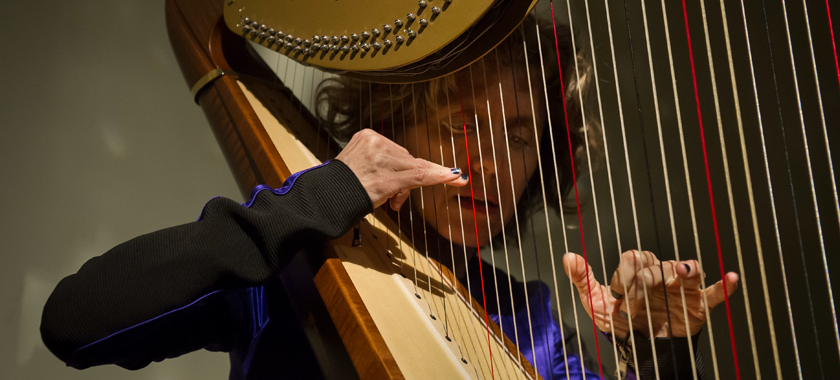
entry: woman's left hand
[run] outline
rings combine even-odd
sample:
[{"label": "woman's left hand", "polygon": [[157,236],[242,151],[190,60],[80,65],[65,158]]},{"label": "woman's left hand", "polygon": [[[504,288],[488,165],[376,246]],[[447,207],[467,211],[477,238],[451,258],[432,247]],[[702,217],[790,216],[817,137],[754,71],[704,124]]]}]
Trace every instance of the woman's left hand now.
[{"label": "woman's left hand", "polygon": [[[602,285],[596,280],[591,268],[580,255],[568,252],[563,258],[565,270],[578,290],[583,306],[603,332],[612,332],[618,340],[626,337],[629,331],[628,315],[634,329],[649,337],[669,337],[669,328],[675,337],[693,336],[698,333],[708,318],[704,303],[708,301],[708,312],[724,301],[724,283],[720,281],[704,290],[700,288],[703,270],[695,260],[660,262],[652,252],[635,250],[623,253],[619,266],[614,273],[609,287]],[[726,291],[731,295],[737,288],[738,275],[732,271],[726,274]],[[684,290],[684,303],[680,284]],[[689,318],[687,328],[685,314]],[[612,331],[610,326],[612,316]]]}]

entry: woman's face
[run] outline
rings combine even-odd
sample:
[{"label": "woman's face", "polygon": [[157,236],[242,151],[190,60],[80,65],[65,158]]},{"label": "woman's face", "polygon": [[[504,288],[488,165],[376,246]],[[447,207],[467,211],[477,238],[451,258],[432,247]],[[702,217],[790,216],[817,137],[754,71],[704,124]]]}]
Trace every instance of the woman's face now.
[{"label": "woman's face", "polygon": [[514,207],[526,189],[526,184],[537,167],[539,143],[545,121],[543,93],[534,87],[533,107],[524,72],[516,72],[516,91],[510,69],[502,67],[501,93],[498,77],[488,75],[486,90],[484,80],[475,74],[482,72],[473,68],[475,81],[472,85],[466,72],[461,74],[461,95],[450,95],[448,106],[444,95],[437,107],[429,105],[428,110],[418,112],[416,126],[407,128],[404,134],[397,136],[398,142],[409,150],[412,155],[449,167],[460,167],[464,173],[469,173],[472,184],[464,187],[438,186],[414,189],[411,193],[411,204],[413,212],[422,214],[425,221],[442,236],[457,244],[473,247],[486,245],[514,215]]}]

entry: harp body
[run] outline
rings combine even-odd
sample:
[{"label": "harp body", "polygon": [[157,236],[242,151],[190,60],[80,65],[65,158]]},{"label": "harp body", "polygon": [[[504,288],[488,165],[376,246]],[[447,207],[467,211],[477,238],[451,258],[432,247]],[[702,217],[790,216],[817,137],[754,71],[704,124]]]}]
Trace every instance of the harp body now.
[{"label": "harp body", "polygon": [[[358,376],[365,379],[432,378],[452,378],[475,379],[492,377],[491,372],[509,374],[518,373],[517,378],[534,379],[539,377],[513,344],[492,321],[485,323],[483,309],[445,267],[430,259],[415,260],[423,254],[416,251],[381,209],[364,220],[360,226],[362,246],[352,247],[352,231],[342,238],[329,243],[323,252],[306,252],[310,259],[296,259],[291,266],[281,278],[286,294],[305,294],[312,297],[315,289],[322,299],[291,299],[296,315],[309,335],[310,341],[301,343],[315,346],[320,366],[329,367],[331,355],[349,355]],[[288,175],[322,163],[312,152],[318,138],[310,127],[312,116],[301,110],[293,94],[272,88],[273,74],[248,48],[244,39],[232,34],[224,24],[220,6],[207,6],[206,2],[189,0],[167,0],[167,21],[171,40],[187,83],[197,83],[203,75],[217,69],[237,75],[220,75],[198,94],[196,101],[204,110],[244,196],[260,183],[279,188]],[[346,376],[324,367],[317,376],[342,378]],[[450,306],[446,314],[450,321],[446,332],[442,323],[444,297]],[[321,143],[328,156],[335,156],[336,148],[323,139]],[[420,287],[400,273],[418,276]],[[486,350],[494,351],[492,365]],[[325,330],[339,334],[320,334]]]},{"label": "harp body", "polygon": [[[606,164],[614,161],[610,178],[589,179],[594,197],[613,200],[611,217],[605,217],[605,200],[578,225],[589,245],[609,254],[608,243],[601,243],[601,228],[606,236],[615,220],[615,245],[620,249],[658,249],[693,259],[705,254],[704,270],[714,276],[726,266],[741,273],[744,285],[731,311],[716,310],[701,341],[708,378],[830,378],[839,369],[840,347],[830,274],[837,276],[838,218],[836,180],[829,145],[837,140],[838,94],[827,43],[829,28],[816,23],[818,50],[811,78],[822,97],[802,95],[791,79],[782,78],[772,105],[773,77],[790,67],[771,69],[767,62],[752,62],[753,49],[766,56],[772,33],[773,44],[785,41],[781,28],[770,30],[771,22],[788,22],[788,5],[771,3],[770,16],[756,14],[759,5],[732,1],[702,3],[702,26],[677,3],[640,0],[641,10],[591,1],[569,13],[569,19],[590,21],[590,9],[613,21],[609,30],[575,25],[575,30],[589,29],[590,44],[608,46],[597,53],[612,52],[612,72],[600,75],[615,78],[615,92],[604,78],[597,99],[617,103],[617,108],[599,110],[612,158],[607,153]],[[517,373],[513,378],[537,378],[535,371],[494,323],[485,324],[482,308],[444,267],[414,251],[381,209],[361,222],[362,247],[353,247],[349,235],[300,261],[281,279],[286,294],[318,295],[320,299],[290,300],[320,366],[327,367],[333,351],[348,358],[360,378],[493,378],[492,374]],[[247,44],[249,36],[233,33],[244,25],[225,11],[240,6],[234,1],[215,4],[197,0],[168,0],[166,4],[169,35],[187,84],[195,89],[196,100],[207,116],[243,194],[262,183],[277,188],[291,174],[335,156],[341,148],[331,139],[323,139],[314,116]],[[399,64],[422,64],[426,53],[417,53],[404,62],[359,60],[358,66],[340,67],[349,77],[399,84],[404,78],[373,76],[363,70],[386,72]],[[808,69],[804,41],[811,41],[811,26],[794,27],[790,56],[794,75]],[[443,298],[452,306],[449,312],[456,343],[448,341],[440,323],[428,317],[439,314]],[[720,20],[705,24],[708,14],[729,12],[725,49],[723,33],[711,32]],[[607,283],[617,260],[599,263],[590,260],[601,283]],[[504,21],[517,25],[534,4],[518,5]],[[452,64],[461,67],[480,58],[489,49],[485,45]],[[268,8],[250,16],[282,23],[287,14],[274,21]],[[405,273],[406,264],[413,271],[416,256],[418,286]],[[774,45],[777,56],[770,63],[786,59],[784,49]],[[611,40],[626,25],[627,41]],[[592,334],[584,320],[579,334]],[[730,73],[733,92],[723,89]],[[568,249],[580,252],[583,238]],[[449,42],[456,41],[461,30],[453,30]],[[435,73],[416,76],[427,80],[439,76]],[[744,30],[735,33],[742,13]],[[482,11],[463,16],[478,20]],[[792,10],[791,19],[808,15]],[[601,347],[601,354],[611,356],[610,348]],[[493,351],[492,365],[483,351]],[[249,38],[265,47],[266,39]],[[640,146],[645,156],[629,151]],[[802,84],[803,92],[812,90],[812,84]],[[680,123],[679,135],[669,122]],[[414,47],[435,50],[423,42]],[[339,68],[328,61],[321,67]]]}]

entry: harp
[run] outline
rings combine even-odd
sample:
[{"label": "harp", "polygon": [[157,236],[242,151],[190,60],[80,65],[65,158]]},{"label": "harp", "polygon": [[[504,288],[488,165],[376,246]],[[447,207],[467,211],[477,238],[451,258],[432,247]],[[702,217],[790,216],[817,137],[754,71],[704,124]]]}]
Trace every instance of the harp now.
[{"label": "harp", "polygon": [[[423,81],[461,70],[482,58],[510,33],[535,33],[518,26],[529,13],[570,24],[578,34],[571,51],[589,51],[594,87],[585,104],[552,104],[546,109],[558,113],[577,106],[597,119],[601,132],[585,138],[585,150],[567,154],[578,171],[568,203],[589,204],[575,214],[544,215],[546,225],[555,225],[529,255],[519,246],[522,271],[529,265],[554,281],[554,293],[574,291],[551,271],[562,248],[587,254],[597,279],[606,284],[622,250],[647,247],[666,259],[698,259],[714,283],[729,269],[741,274],[740,291],[709,318],[698,348],[712,365],[708,378],[826,378],[840,369],[840,343],[831,275],[836,274],[840,213],[831,150],[840,111],[840,73],[834,41],[830,2],[729,1],[669,2],[664,0],[559,2],[475,1],[465,8],[455,1],[405,2],[406,11],[384,18],[351,2],[336,2],[327,14],[351,15],[347,31],[321,31],[316,6],[307,2],[287,2],[168,0],[166,4],[168,32],[187,84],[209,120],[244,195],[260,183],[278,188],[290,174],[336,156],[341,146],[318,117],[311,98],[318,80],[334,75],[367,84],[370,97],[393,83]],[[362,378],[540,378],[505,331],[485,316],[483,307],[447,268],[418,251],[382,209],[359,227],[363,248],[354,247],[349,235],[307,259],[297,259],[281,280],[289,298],[324,377],[343,377],[341,364]],[[620,364],[618,348],[592,331],[573,294],[565,304],[556,296],[559,318],[589,340],[593,370],[609,377]],[[343,41],[343,36],[379,28],[380,39]],[[283,57],[284,76],[275,73],[282,60],[265,55],[266,48]],[[285,22],[306,32],[285,32],[278,43]],[[581,67],[565,68],[579,84]],[[552,47],[527,45],[523,47],[553,53]],[[603,156],[589,152],[592,144],[602,147]],[[544,84],[529,79],[537,94]],[[541,210],[530,215],[531,221],[544,218]],[[453,315],[440,318],[446,304]],[[568,343],[585,351],[580,339]],[[394,16],[412,27],[394,24]],[[417,274],[405,278],[407,266]],[[538,171],[551,170],[546,161]],[[387,320],[397,310],[402,317]]]}]

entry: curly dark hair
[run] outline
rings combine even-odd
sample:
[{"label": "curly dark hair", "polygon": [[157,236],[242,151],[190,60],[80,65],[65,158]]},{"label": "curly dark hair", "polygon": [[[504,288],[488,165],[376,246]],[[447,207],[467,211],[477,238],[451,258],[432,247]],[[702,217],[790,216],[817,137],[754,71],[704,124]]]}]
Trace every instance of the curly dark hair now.
[{"label": "curly dark hair", "polygon": [[[574,182],[568,148],[569,136],[574,154],[575,173],[586,171],[585,135],[589,141],[590,154],[599,152],[600,128],[596,119],[584,116],[582,103],[591,84],[591,65],[586,51],[579,49],[575,52],[572,48],[573,32],[565,25],[556,26],[529,16],[516,31],[482,59],[471,65],[476,66],[480,62],[490,70],[514,69],[515,80],[522,80],[526,75],[526,61],[530,72],[535,101],[543,101],[542,81],[545,74],[550,117],[544,118],[547,124],[540,142],[540,149],[546,193],[546,204],[557,212],[572,211],[570,205],[565,202]],[[380,84],[338,77],[324,80],[318,87],[316,115],[324,125],[329,125],[334,138],[343,143],[348,142],[354,132],[369,126],[378,131],[382,128],[384,136],[394,136],[394,127],[413,122],[415,113],[422,115],[424,104],[441,104],[440,100],[448,96],[458,99],[457,72],[440,78],[412,84]],[[518,203],[520,222],[542,208],[541,193],[543,188],[538,175],[532,175],[528,183],[528,192],[521,197]],[[558,73],[558,55],[562,69],[562,81]],[[557,162],[557,176],[551,163]],[[567,133],[566,120],[568,120],[571,137]],[[411,102],[412,96],[418,97],[418,101]],[[465,76],[469,67],[461,70]],[[527,49],[527,56],[523,47],[523,41]]]}]

